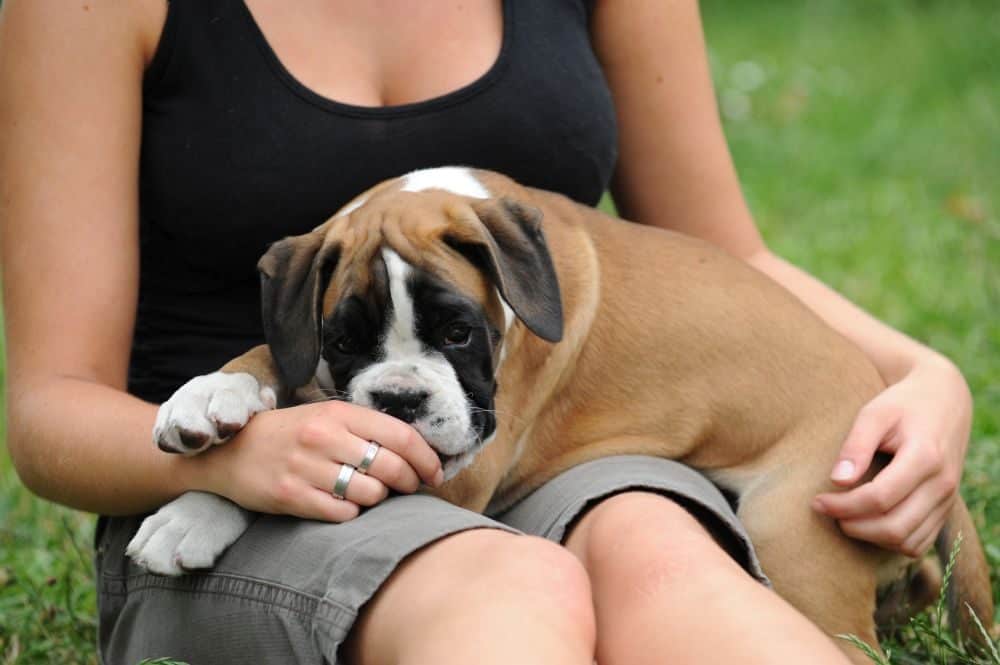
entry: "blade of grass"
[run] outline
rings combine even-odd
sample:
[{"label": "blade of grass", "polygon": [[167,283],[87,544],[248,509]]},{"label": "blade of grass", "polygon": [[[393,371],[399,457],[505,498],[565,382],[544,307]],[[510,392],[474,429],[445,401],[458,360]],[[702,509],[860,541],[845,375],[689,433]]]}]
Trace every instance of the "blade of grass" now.
[{"label": "blade of grass", "polygon": [[891,661],[874,650],[869,644],[852,634],[839,634],[835,636],[848,642],[860,650],[870,659],[878,665],[891,665]]},{"label": "blade of grass", "polygon": [[969,604],[965,603],[966,607],[978,629],[984,638],[984,642],[987,646],[987,648],[993,664],[1000,665],[1000,654],[994,641],[980,620],[977,614]]}]

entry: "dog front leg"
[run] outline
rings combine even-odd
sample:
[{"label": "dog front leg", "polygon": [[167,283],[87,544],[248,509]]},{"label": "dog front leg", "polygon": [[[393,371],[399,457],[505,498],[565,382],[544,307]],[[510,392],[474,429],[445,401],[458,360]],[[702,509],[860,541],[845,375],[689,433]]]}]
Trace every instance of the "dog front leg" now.
[{"label": "dog front leg", "polygon": [[126,554],[139,565],[154,573],[170,576],[182,575],[187,571],[212,567],[219,556],[246,530],[252,519],[252,513],[221,497],[209,493],[192,491],[184,494],[145,519],[126,549]]},{"label": "dog front leg", "polygon": [[282,390],[279,377],[268,347],[261,345],[232,360],[214,373],[193,378],[177,390],[159,409],[153,432],[154,442],[164,451],[192,455],[228,440],[242,429],[256,413],[275,408]]},{"label": "dog front leg", "polygon": [[[178,389],[159,409],[153,432],[153,440],[164,451],[193,455],[226,441],[242,429],[256,413],[275,408],[282,392],[277,371],[267,346],[261,345],[229,362],[217,372],[192,379]],[[174,576],[190,570],[211,567],[219,555],[244,532],[252,519],[251,513],[224,498],[208,493],[191,491],[163,506],[158,512],[145,519],[126,549],[126,554],[139,565],[155,573]]]}]

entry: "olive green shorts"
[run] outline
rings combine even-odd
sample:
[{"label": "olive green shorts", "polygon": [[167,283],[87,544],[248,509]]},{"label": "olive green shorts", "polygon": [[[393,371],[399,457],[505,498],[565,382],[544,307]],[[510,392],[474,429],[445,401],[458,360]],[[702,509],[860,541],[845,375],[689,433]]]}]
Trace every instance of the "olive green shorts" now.
[{"label": "olive green shorts", "polygon": [[261,514],[210,571],[173,578],[149,574],[131,563],[122,552],[143,518],[102,518],[98,531],[99,649],[105,665],[135,664],[144,658],[172,657],[196,665],[221,665],[253,663],[338,663],[337,648],[344,642],[361,609],[406,556],[445,536],[477,527],[538,535],[561,543],[568,527],[589,505],[621,491],[641,489],[666,494],[689,509],[750,574],[767,583],[747,537],[725,497],[700,474],[680,464],[650,457],[622,456],[590,462],[563,473],[504,512],[488,518],[425,495],[393,496],[348,523],[334,524]]}]

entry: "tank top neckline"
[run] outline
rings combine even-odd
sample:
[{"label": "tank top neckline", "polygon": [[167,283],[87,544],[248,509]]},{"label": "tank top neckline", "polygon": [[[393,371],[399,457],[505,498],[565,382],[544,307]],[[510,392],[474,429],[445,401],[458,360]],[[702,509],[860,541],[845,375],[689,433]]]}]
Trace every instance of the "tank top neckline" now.
[{"label": "tank top neckline", "polygon": [[341,102],[320,94],[303,83],[287,69],[273,48],[244,0],[234,0],[246,22],[261,53],[271,70],[289,90],[308,103],[330,112],[355,117],[385,119],[412,115],[439,110],[467,100],[488,89],[499,79],[506,68],[514,35],[513,2],[509,0],[502,0],[502,36],[500,50],[491,66],[479,77],[456,89],[424,100],[403,104],[380,106],[363,106]]}]

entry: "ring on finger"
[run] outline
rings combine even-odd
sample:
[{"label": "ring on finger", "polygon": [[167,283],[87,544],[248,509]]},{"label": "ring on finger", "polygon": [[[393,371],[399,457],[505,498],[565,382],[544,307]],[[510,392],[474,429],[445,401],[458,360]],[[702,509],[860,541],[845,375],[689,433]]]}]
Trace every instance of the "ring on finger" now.
[{"label": "ring on finger", "polygon": [[363,458],[357,467],[357,471],[362,474],[366,474],[368,470],[373,462],[381,447],[379,444],[374,441],[369,441],[368,445]]},{"label": "ring on finger", "polygon": [[348,464],[342,464],[340,470],[332,491],[333,498],[344,499],[351,479],[355,471],[355,467]]}]

